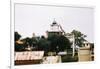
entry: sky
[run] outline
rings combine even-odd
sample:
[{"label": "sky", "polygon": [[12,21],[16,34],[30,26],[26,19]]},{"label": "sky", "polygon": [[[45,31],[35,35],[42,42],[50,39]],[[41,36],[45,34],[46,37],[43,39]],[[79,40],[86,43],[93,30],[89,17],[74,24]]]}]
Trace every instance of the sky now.
[{"label": "sky", "polygon": [[22,38],[28,37],[32,37],[32,35],[34,32],[36,36],[46,35],[46,31],[48,30],[49,32],[50,26],[54,20],[55,19],[57,23],[61,25],[65,32],[68,33],[72,31],[74,29],[80,31],[84,34],[87,35],[86,39],[90,42],[94,42],[94,14],[93,14],[94,12],[92,8],[88,8],[87,6],[87,8],[83,7],[84,8],[77,7],[73,7],[65,6],[67,7],[57,6],[50,6],[46,5],[48,6],[42,5],[36,5],[20,4],[15,4],[15,31],[16,31],[22,35]]}]

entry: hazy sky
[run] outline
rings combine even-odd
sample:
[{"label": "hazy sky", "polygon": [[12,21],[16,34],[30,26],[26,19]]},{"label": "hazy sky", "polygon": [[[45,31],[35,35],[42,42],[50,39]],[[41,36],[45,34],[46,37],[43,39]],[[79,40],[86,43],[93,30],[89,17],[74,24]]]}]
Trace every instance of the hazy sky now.
[{"label": "hazy sky", "polygon": [[31,37],[33,32],[34,32],[36,36],[43,35],[45,35],[45,33],[48,29],[49,31],[50,25],[50,23],[51,25],[55,17],[56,22],[62,26],[65,31],[66,32],[70,32],[74,29],[81,31],[82,33],[87,35],[87,38],[86,39],[91,42],[93,42],[94,36],[93,19],[94,21],[93,16],[93,9],[91,8],[82,8],[76,7],[78,8],[70,7],[63,7],[51,6],[35,5],[28,5],[20,4],[16,4],[15,7],[15,31],[18,31],[22,36],[22,38],[30,36],[28,37]]}]

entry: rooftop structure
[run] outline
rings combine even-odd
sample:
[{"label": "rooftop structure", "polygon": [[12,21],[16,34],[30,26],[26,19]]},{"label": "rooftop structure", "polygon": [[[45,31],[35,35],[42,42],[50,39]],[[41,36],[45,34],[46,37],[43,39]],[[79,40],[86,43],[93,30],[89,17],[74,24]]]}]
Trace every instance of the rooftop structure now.
[{"label": "rooftop structure", "polygon": [[63,33],[65,33],[60,24],[58,24],[55,20],[55,18],[53,22],[50,26],[50,30],[47,31],[47,35],[49,36],[54,35],[63,35]]}]

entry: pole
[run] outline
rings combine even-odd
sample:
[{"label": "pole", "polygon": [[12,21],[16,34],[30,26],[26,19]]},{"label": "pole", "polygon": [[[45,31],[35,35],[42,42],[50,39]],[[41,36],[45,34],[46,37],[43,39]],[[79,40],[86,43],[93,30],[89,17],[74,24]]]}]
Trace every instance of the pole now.
[{"label": "pole", "polygon": [[73,51],[72,56],[73,58],[75,54],[75,38],[73,33],[73,43],[72,47]]}]

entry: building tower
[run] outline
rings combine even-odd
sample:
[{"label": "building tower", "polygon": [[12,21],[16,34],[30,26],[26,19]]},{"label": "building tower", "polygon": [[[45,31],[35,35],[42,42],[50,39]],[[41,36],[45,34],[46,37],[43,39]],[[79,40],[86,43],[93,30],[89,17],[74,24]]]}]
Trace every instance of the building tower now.
[{"label": "building tower", "polygon": [[47,36],[58,35],[63,35],[63,32],[60,25],[56,23],[58,22],[55,21],[55,18],[53,22],[50,26],[50,30],[47,31]]}]

